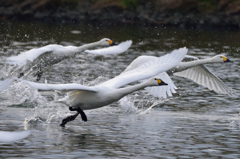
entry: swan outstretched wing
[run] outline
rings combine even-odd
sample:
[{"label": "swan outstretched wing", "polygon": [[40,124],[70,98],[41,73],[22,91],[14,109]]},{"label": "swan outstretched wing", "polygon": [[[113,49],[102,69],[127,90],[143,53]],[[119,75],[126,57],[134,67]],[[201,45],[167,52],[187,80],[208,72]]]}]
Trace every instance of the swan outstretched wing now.
[{"label": "swan outstretched wing", "polygon": [[[33,62],[36,59],[41,55],[46,53],[53,52],[53,51],[59,53],[66,53],[74,50],[78,48],[79,47],[71,46],[65,46],[53,44],[51,44],[39,48],[35,48],[28,51],[22,52],[19,55],[6,58],[5,64],[6,63],[12,65],[16,65],[19,67],[21,67],[25,65],[29,62]],[[125,51],[131,46],[132,42],[131,40],[120,43],[119,45],[101,49],[93,50],[85,50],[85,52],[89,53],[102,55],[107,54],[117,54],[121,53]]]},{"label": "swan outstretched wing", "polygon": [[179,48],[181,49],[175,50],[169,54],[162,56],[141,65],[134,69],[132,69],[128,71],[124,71],[123,73],[116,77],[101,84],[99,85],[102,85],[114,88],[118,88],[127,84],[138,81],[143,80],[148,78],[153,77],[159,74],[160,73],[164,72],[169,69],[170,69],[175,66],[180,62],[181,62],[184,57],[187,53],[188,49],[184,48]]},{"label": "swan outstretched wing", "polygon": [[66,48],[60,45],[51,44],[51,45],[44,46],[39,48],[35,48],[28,51],[23,52],[20,54],[16,56],[9,57],[6,59],[6,63],[12,65],[18,65],[16,66],[21,67],[27,64],[29,60],[31,62],[32,62],[36,59],[41,55],[45,53],[47,53],[53,51],[66,49]]},{"label": "swan outstretched wing", "polygon": [[234,95],[234,93],[233,89],[229,88],[224,82],[215,75],[204,65],[198,65],[200,66],[196,66],[183,71],[174,73],[174,75],[190,79],[199,84],[205,87],[218,93],[226,94],[230,95]]},{"label": "swan outstretched wing", "polygon": [[[153,60],[155,60],[159,57],[151,56],[144,55],[142,56],[137,57],[133,62],[132,60],[131,64],[122,72],[126,72],[136,68],[137,67],[141,66],[139,65],[143,65],[143,64]],[[189,61],[198,60],[198,58],[194,56],[185,55],[185,56],[182,61]]]},{"label": "swan outstretched wing", "polygon": [[93,50],[86,50],[83,52],[87,53],[100,55],[113,54],[117,54],[125,52],[132,44],[132,40],[128,40],[128,41],[123,42],[115,46],[111,46],[106,48],[104,48]]},{"label": "swan outstretched wing", "polygon": [[131,64],[122,72],[125,72],[135,69],[140,66],[150,61],[158,59],[159,58],[154,56],[150,56],[142,55],[144,56],[140,56],[136,58],[136,59],[131,62]]},{"label": "swan outstretched wing", "polygon": [[185,55],[184,59],[182,60],[185,61],[190,61],[199,60],[199,58],[194,56],[189,55]]},{"label": "swan outstretched wing", "polygon": [[34,88],[40,90],[53,90],[66,91],[79,90],[86,91],[97,92],[96,88],[94,87],[90,87],[79,84],[73,84],[75,83],[69,84],[51,84],[39,83],[23,80],[19,80],[21,81],[28,84],[29,85]]},{"label": "swan outstretched wing", "polygon": [[[163,72],[156,76],[154,76],[154,77],[162,79],[164,82],[168,83],[168,85],[163,87],[157,87],[159,86],[153,87],[149,87],[145,88],[150,94],[156,97],[162,98],[161,97],[165,98],[173,96],[172,95],[172,93],[176,93],[175,89],[177,89],[173,82],[169,76],[166,72]],[[155,60],[159,57],[151,56],[140,56],[134,60],[124,71],[125,72],[132,70],[138,67],[143,64],[153,60]],[[186,58],[186,57],[187,56],[183,57]]]},{"label": "swan outstretched wing", "polygon": [[27,137],[31,134],[31,131],[30,130],[26,130],[26,131],[13,132],[5,131],[0,131],[0,142],[11,142],[15,141],[20,140]]}]

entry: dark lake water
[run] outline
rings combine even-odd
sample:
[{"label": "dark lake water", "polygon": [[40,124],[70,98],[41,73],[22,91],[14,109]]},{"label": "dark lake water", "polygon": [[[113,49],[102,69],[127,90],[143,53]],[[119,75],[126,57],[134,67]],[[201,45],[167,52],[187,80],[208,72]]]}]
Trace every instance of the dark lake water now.
[{"label": "dark lake water", "polygon": [[[119,74],[137,57],[141,55],[147,55],[160,56],[173,50],[185,46],[190,49],[188,55],[193,55],[203,59],[222,53],[235,62],[231,64],[210,64],[206,66],[239,94],[235,98],[216,93],[196,84],[190,80],[177,77],[172,77],[179,92],[169,99],[159,99],[147,94],[144,90],[133,93],[114,103],[102,108],[85,111],[90,121],[84,122],[79,118],[63,127],[59,126],[60,121],[69,114],[68,108],[50,101],[54,98],[51,94],[42,96],[43,92],[39,92],[20,82],[15,82],[8,88],[0,93],[0,130],[11,131],[32,130],[31,135],[23,140],[10,143],[0,143],[0,158],[240,158],[240,120],[239,116],[240,108],[240,99],[239,95],[240,87],[239,81],[240,57],[240,32],[231,32],[184,30],[167,28],[127,26],[94,26],[89,24],[83,25],[52,25],[41,23],[25,23],[0,21],[0,58],[16,55],[20,52],[50,44],[72,45],[76,46],[96,41],[106,37],[118,42],[133,40],[133,45],[127,52],[117,55],[100,56],[83,53],[79,53],[75,59],[67,60],[55,65],[46,72],[40,82],[47,78],[49,83],[65,83],[76,82],[87,85],[93,85],[111,78]],[[36,80],[32,76],[28,80]]]}]

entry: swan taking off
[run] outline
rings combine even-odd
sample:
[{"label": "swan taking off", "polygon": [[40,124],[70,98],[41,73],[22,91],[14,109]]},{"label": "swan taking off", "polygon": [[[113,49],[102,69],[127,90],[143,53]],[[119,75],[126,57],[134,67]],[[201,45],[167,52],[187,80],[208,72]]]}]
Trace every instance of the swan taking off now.
[{"label": "swan taking off", "polygon": [[[77,111],[77,114],[68,117],[63,120],[61,125],[63,126],[68,122],[74,120],[80,113],[83,121],[87,121],[87,118],[83,110],[93,109],[105,106],[119,100],[126,95],[135,91],[142,89],[146,87],[168,85],[159,79],[153,77],[159,74],[166,71],[177,65],[184,57],[187,53],[188,50],[185,48],[181,48],[176,50],[169,54],[156,58],[156,60],[150,61],[139,66],[134,69],[124,72],[114,78],[95,86],[86,86],[78,84],[45,84],[21,80],[22,81],[28,84],[32,87],[41,90],[58,90],[67,92],[67,96],[64,98],[57,101],[69,106],[69,111]],[[123,86],[140,81],[145,79],[149,79],[146,81],[132,86],[124,87]]]},{"label": "swan taking off", "polygon": [[[10,73],[12,74],[16,74],[14,73],[20,74],[17,76],[22,77],[27,71],[31,71],[33,70],[37,71],[36,76],[37,74],[37,81],[41,79],[42,73],[42,69],[46,68],[60,62],[65,59],[73,57],[78,53],[83,51],[87,53],[102,55],[109,54],[118,54],[124,52],[131,46],[132,42],[131,40],[123,42],[119,44],[118,45],[111,40],[107,38],[104,38],[99,41],[83,45],[78,47],[74,46],[64,46],[60,45],[52,44],[38,48],[35,48],[28,51],[23,52],[16,56],[9,57],[7,58],[5,63],[15,67],[15,69]],[[102,49],[92,50],[86,50],[98,46],[110,46],[110,47]],[[115,45],[117,46],[112,46]]]},{"label": "swan taking off", "polygon": [[[231,95],[229,96],[234,95],[234,91],[230,88],[220,79],[209,70],[204,64],[219,63],[229,63],[233,62],[226,57],[227,56],[219,55],[214,56],[214,57],[206,59],[198,59],[197,57],[191,56],[185,56],[184,60],[186,60],[189,62],[180,62],[178,65],[167,71],[168,74],[172,74],[176,76],[184,77],[190,79],[199,84],[205,87],[218,93],[226,94]],[[125,71],[127,71],[131,70],[140,65],[142,65],[142,63],[145,63],[156,60],[159,57],[151,56],[140,56],[132,62],[126,69]],[[154,87],[152,87],[147,89],[152,89],[152,92],[161,92],[164,90]],[[172,85],[167,86],[176,89],[176,86],[172,83]],[[164,79],[164,81],[168,83],[168,79]],[[161,77],[161,74],[157,76],[157,77]],[[171,89],[173,93],[174,93],[174,89]]]}]

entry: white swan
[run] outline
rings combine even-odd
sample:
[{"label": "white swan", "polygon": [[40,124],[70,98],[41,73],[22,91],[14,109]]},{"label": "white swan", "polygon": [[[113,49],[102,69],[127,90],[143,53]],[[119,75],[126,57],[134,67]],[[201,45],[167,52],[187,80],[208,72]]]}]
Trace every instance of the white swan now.
[{"label": "white swan", "polygon": [[[199,84],[205,87],[218,93],[226,94],[230,95],[230,96],[234,94],[234,91],[230,88],[221,80],[208,69],[204,64],[233,62],[226,57],[222,55],[217,55],[213,57],[206,59],[198,59],[197,57],[191,56],[185,56],[184,60],[185,59],[186,59],[190,62],[181,62],[175,67],[167,71],[168,74],[183,77],[190,79]],[[126,71],[132,70],[133,69],[138,66],[153,60],[155,60],[159,57],[151,56],[140,56],[131,63],[125,70]],[[153,92],[164,91],[160,89],[155,87],[150,87],[152,88],[147,88],[149,89]],[[175,93],[174,88],[176,89],[176,87],[173,83],[173,85],[170,85],[167,87],[172,86],[170,87],[174,89],[171,89],[172,93]],[[169,81],[165,79],[166,83],[167,82]],[[158,76],[161,77],[161,74]]]},{"label": "white swan", "polygon": [[29,136],[31,132],[32,131],[27,130],[25,131],[12,132],[8,131],[0,131],[0,142],[11,142],[15,141],[20,140]]},{"label": "white swan", "polygon": [[[87,122],[87,118],[85,114],[82,110],[93,109],[105,106],[114,102],[120,99],[124,96],[128,94],[143,88],[152,86],[167,85],[163,81],[152,77],[158,74],[168,70],[177,65],[183,59],[186,54],[188,50],[185,48],[180,49],[176,50],[169,54],[163,56],[139,66],[136,68],[129,71],[124,72],[114,78],[95,86],[85,86],[78,84],[46,84],[38,83],[22,80],[28,84],[32,87],[41,90],[58,90],[67,92],[67,96],[59,101],[69,106],[70,111],[77,111],[77,114],[66,118],[63,120],[61,125],[65,125],[69,121],[74,120],[80,113],[83,120]],[[148,79],[149,77],[150,79],[142,83],[132,86],[121,88],[120,87],[124,86],[133,82],[136,82],[140,80]]]},{"label": "white swan", "polygon": [[[17,73],[19,73],[19,77],[23,76],[25,72],[29,71],[30,70],[37,70],[37,81],[40,80],[42,73],[42,69],[60,62],[65,59],[73,57],[78,53],[84,51],[87,53],[102,55],[109,54],[117,54],[121,53],[125,51],[131,46],[132,42],[131,40],[124,42],[123,42],[118,45],[116,44],[111,40],[107,38],[104,38],[97,42],[95,42],[83,45],[78,47],[74,46],[64,46],[60,45],[52,44],[38,48],[32,49],[28,51],[23,52],[20,54],[16,56],[8,57],[5,62],[6,63],[12,65],[16,67],[14,71],[12,71],[12,74]],[[97,47],[98,46],[112,46],[107,48],[94,50],[86,50],[93,47]],[[113,46],[113,45],[117,45],[118,46]]]}]

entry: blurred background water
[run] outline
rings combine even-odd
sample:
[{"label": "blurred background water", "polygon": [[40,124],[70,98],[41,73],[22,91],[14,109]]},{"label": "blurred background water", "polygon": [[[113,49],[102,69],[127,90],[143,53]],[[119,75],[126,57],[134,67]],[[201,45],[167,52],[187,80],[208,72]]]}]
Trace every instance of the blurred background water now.
[{"label": "blurred background water", "polygon": [[[52,93],[42,96],[43,92],[39,92],[22,83],[15,82],[7,89],[0,93],[0,130],[10,131],[33,130],[31,135],[27,138],[16,142],[0,144],[0,156],[4,158],[199,158],[240,158],[239,150],[240,146],[239,94],[240,88],[239,79],[240,57],[239,50],[240,31],[204,31],[188,30],[159,27],[118,26],[112,27],[87,25],[52,25],[38,22],[30,23],[1,21],[0,34],[0,53],[1,59],[18,54],[22,51],[40,47],[49,44],[55,44],[80,46],[85,43],[94,42],[106,37],[118,42],[133,39],[133,45],[127,52],[117,55],[100,56],[80,53],[73,59],[67,60],[55,65],[46,72],[45,71],[40,83],[47,79],[49,83],[66,83],[75,82],[87,85],[94,85],[120,74],[137,56],[145,55],[161,56],[175,49],[186,46],[189,50],[188,54],[202,58],[208,58],[218,54],[223,54],[235,62],[231,64],[211,64],[207,66],[230,87],[232,87],[238,94],[235,98],[219,94],[202,87],[189,80],[178,77],[172,77],[178,89],[178,93],[168,99],[159,99],[153,97],[143,90],[130,94],[119,101],[102,108],[85,111],[88,117],[89,122],[82,122],[80,117],[67,124],[65,128],[59,126],[60,121],[66,116],[70,114],[67,107],[51,102],[53,98]],[[31,75],[27,80],[36,80]]]}]

